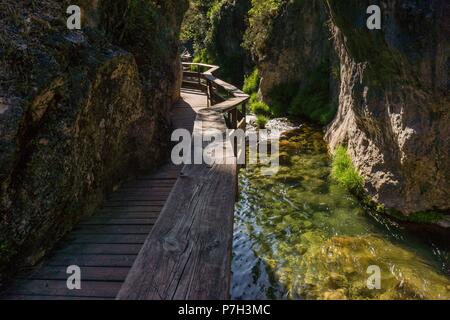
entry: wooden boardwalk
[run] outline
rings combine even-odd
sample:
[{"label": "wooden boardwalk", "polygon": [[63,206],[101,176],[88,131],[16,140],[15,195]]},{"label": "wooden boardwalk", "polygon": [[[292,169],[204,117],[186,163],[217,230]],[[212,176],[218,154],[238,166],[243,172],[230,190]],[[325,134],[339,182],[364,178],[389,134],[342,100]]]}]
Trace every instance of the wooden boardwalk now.
[{"label": "wooden boardwalk", "polygon": [[[116,192],[109,197],[103,206],[95,215],[82,221],[63,243],[41,265],[18,276],[7,290],[0,295],[1,299],[36,300],[90,299],[229,299],[231,272],[231,255],[234,205],[237,191],[237,155],[243,153],[232,146],[229,139],[220,142],[214,141],[202,141],[200,145],[203,149],[211,143],[225,151],[221,162],[215,153],[211,157],[212,163],[176,165],[168,163],[153,174],[125,184]],[[202,138],[210,133],[209,129],[218,129],[224,138],[245,127],[245,105],[249,97],[234,86],[214,77],[212,73],[219,67],[196,63],[197,71],[193,72],[192,64],[185,63],[182,99],[173,106],[171,116],[173,129],[183,128],[189,130],[193,137]],[[81,268],[81,289],[69,290],[67,286],[67,267],[74,265]],[[202,74],[198,68],[207,68]],[[191,148],[199,148],[194,143]],[[227,129],[235,130],[230,133]]]},{"label": "wooden boardwalk", "polygon": [[[93,216],[82,221],[79,225],[42,265],[30,271],[22,273],[2,295],[1,299],[40,300],[95,299],[115,299],[145,241],[153,227],[164,205],[182,170],[182,166],[167,164],[151,175],[141,177],[135,181],[124,184],[118,191],[111,195],[100,210]],[[204,93],[193,90],[182,90],[182,100],[173,106],[171,117],[173,128],[185,128],[192,132],[197,111],[206,107],[208,99]],[[68,290],[66,284],[68,276],[66,272],[69,265],[78,265],[81,269],[82,290]]]}]

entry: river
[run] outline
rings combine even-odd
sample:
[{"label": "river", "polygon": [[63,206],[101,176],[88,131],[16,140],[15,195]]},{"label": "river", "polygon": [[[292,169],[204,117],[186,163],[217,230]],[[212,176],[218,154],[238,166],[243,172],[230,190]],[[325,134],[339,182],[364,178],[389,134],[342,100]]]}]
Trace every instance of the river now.
[{"label": "river", "polygon": [[[364,208],[356,198],[330,179],[331,163],[321,129],[304,124],[300,128],[283,134],[280,141],[281,168],[275,176],[263,176],[259,165],[248,166],[241,170],[239,178],[240,198],[236,205],[233,250],[231,295],[233,299],[450,299],[450,251],[448,246],[424,239],[393,220]],[[380,287],[370,288],[367,283],[376,284],[377,269],[380,271]]]}]

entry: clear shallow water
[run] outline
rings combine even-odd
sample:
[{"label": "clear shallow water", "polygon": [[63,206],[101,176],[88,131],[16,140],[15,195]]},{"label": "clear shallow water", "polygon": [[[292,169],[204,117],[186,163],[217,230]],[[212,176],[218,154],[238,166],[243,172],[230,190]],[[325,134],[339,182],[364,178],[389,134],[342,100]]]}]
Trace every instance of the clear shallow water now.
[{"label": "clear shallow water", "polygon": [[[288,132],[281,137],[280,148],[281,170],[274,176],[268,177],[261,175],[259,166],[250,166],[240,172],[240,199],[236,205],[232,273],[232,298],[237,299],[436,299],[450,299],[450,252],[448,247],[418,238],[393,221],[364,209],[355,198],[340,186],[330,180],[330,162],[322,133],[317,129],[304,125],[300,129]],[[381,290],[371,290],[367,288],[367,267],[375,265],[381,269]]]}]

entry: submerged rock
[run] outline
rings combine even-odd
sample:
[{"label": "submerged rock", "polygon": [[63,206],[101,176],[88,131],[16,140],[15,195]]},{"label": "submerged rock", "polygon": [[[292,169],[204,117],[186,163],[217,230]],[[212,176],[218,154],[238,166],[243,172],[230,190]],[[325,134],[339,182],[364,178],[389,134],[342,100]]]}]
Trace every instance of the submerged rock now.
[{"label": "submerged rock", "polygon": [[[412,253],[381,238],[372,235],[356,236],[336,236],[324,241],[319,235],[315,236],[308,232],[302,239],[306,252],[302,254],[297,274],[292,275],[292,279],[297,279],[291,285],[291,294],[305,297],[309,299],[433,299],[450,299],[450,292],[448,288],[450,281],[443,275],[429,269],[427,265]],[[381,267],[381,289],[368,289],[367,282],[370,275],[367,271],[368,267],[373,265]]]}]

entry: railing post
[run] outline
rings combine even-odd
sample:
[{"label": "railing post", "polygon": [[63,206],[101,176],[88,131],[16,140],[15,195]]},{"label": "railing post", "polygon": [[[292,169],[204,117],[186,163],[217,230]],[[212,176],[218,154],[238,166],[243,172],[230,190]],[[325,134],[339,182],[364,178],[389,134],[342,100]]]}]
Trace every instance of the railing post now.
[{"label": "railing post", "polygon": [[238,122],[237,111],[237,107],[233,108],[235,109],[232,109],[231,113],[232,119],[232,124],[233,128],[231,129],[237,129],[238,127]]},{"label": "railing post", "polygon": [[208,109],[213,104],[212,99],[212,87],[211,82],[208,78],[207,80],[207,105]]},{"label": "railing post", "polygon": [[246,108],[247,103],[245,100],[242,105],[242,110],[243,114],[244,124],[245,124],[243,129],[245,133],[246,129],[246,124],[247,126],[246,119],[246,112],[247,114],[246,110],[247,106]]}]

